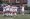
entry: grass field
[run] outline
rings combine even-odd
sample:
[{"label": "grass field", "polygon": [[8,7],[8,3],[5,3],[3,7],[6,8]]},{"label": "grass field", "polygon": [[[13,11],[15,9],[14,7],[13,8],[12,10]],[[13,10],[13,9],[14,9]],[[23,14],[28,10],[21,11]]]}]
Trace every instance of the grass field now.
[{"label": "grass field", "polygon": [[4,17],[1,15],[0,14],[0,19],[30,19],[30,14],[27,14],[23,16],[19,14],[20,15],[18,15],[15,17]]}]

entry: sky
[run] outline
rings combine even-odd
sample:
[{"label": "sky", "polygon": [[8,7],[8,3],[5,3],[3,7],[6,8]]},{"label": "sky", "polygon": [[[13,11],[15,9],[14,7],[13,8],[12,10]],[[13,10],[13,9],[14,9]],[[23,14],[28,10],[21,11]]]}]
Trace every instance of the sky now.
[{"label": "sky", "polygon": [[28,3],[30,3],[30,0],[28,0]]},{"label": "sky", "polygon": [[28,6],[30,6],[30,0],[28,0]]}]

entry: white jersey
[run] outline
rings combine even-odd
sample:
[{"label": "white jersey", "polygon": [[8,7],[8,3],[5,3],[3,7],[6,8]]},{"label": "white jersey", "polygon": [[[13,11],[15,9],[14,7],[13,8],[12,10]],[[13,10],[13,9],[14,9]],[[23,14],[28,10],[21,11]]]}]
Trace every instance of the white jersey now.
[{"label": "white jersey", "polygon": [[6,7],[3,7],[3,13],[6,9]]},{"label": "white jersey", "polygon": [[10,7],[6,6],[7,7],[3,7],[3,11],[9,11],[10,9]]},{"label": "white jersey", "polygon": [[24,7],[22,7],[22,11],[24,11]]},{"label": "white jersey", "polygon": [[9,9],[11,10],[9,11],[17,11],[17,7],[13,7]]},{"label": "white jersey", "polygon": [[13,11],[17,11],[17,7],[12,7],[13,9]]},{"label": "white jersey", "polygon": [[6,11],[9,11],[9,8],[6,8]]},{"label": "white jersey", "polygon": [[11,7],[10,10],[11,11],[13,11]]},{"label": "white jersey", "polygon": [[6,6],[6,11],[9,11],[10,9],[10,7],[8,6]]}]

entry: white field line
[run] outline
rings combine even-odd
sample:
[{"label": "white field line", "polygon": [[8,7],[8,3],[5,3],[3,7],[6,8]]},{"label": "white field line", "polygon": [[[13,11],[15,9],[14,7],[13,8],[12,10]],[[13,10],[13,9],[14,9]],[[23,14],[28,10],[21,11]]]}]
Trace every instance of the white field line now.
[{"label": "white field line", "polygon": [[4,18],[7,19],[14,19],[12,18]]}]

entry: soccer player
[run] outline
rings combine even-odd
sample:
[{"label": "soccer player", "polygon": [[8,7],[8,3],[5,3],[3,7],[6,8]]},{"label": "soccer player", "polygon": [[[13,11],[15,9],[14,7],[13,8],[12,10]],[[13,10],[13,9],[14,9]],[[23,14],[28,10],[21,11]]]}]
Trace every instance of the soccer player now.
[{"label": "soccer player", "polygon": [[22,6],[22,13],[24,16],[24,6]]},{"label": "soccer player", "polygon": [[5,14],[4,13],[6,9],[6,5],[4,8],[3,6],[3,17]]}]

